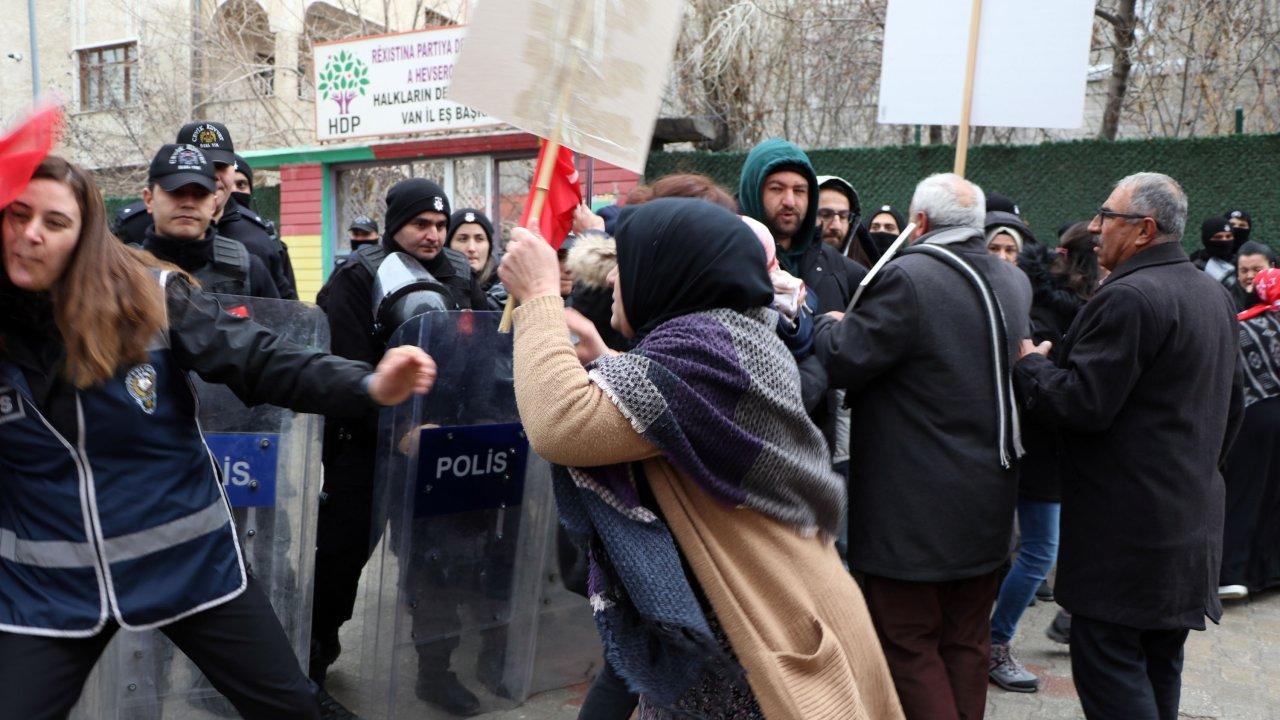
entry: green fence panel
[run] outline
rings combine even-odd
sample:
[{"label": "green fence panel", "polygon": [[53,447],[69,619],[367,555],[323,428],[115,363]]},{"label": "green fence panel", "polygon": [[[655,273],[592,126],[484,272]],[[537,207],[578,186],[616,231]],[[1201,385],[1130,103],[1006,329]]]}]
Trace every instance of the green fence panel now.
[{"label": "green fence panel", "polygon": [[[967,176],[989,192],[998,192],[1014,199],[1039,239],[1055,245],[1057,228],[1064,222],[1089,219],[1106,198],[1117,179],[1138,171],[1160,171],[1177,179],[1189,194],[1189,214],[1184,245],[1190,249],[1199,246],[1200,221],[1238,206],[1251,212],[1254,222],[1253,238],[1280,248],[1280,135],[1244,135],[1176,140],[1168,139],[1112,142],[1094,140],[1012,146],[984,145],[970,149]],[[865,211],[888,203],[905,211],[916,183],[930,173],[951,171],[955,149],[951,145],[808,150],[818,174],[843,176],[857,188]],[[703,172],[735,193],[745,152],[661,152],[650,154],[646,170],[646,181],[674,172]]]}]

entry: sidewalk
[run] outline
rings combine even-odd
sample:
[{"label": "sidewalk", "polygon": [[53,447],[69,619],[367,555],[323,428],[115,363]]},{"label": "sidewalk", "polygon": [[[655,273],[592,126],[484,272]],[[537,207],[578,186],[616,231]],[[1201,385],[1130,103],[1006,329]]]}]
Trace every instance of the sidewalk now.
[{"label": "sidewalk", "polygon": [[[1221,626],[1210,625],[1205,632],[1192,632],[1188,641],[1180,717],[1191,719],[1252,720],[1280,720],[1280,592],[1273,591],[1246,602],[1228,603]],[[1047,639],[1043,632],[1057,611],[1057,605],[1040,602],[1025,613],[1014,645],[1024,663],[1042,679],[1042,691],[1032,694],[1007,693],[991,685],[986,716],[989,720],[1077,720],[1083,717],[1071,679],[1068,649]],[[575,720],[587,686],[581,685],[535,696],[518,709],[480,716],[488,720]],[[350,673],[354,668],[342,661],[338,662],[329,687],[340,698],[358,697],[357,681]],[[358,645],[355,633],[351,633],[352,648]],[[344,642],[353,628],[344,628]]]}]

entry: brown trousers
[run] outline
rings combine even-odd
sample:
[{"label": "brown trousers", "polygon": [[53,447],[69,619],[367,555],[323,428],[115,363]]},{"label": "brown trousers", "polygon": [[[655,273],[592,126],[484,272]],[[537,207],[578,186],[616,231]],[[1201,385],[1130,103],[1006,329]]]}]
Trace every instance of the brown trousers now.
[{"label": "brown trousers", "polygon": [[864,578],[864,594],[907,720],[979,720],[984,716],[988,681],[988,664],[990,648],[990,616],[998,587],[998,574],[994,572],[977,578],[933,583],[903,581],[869,575]]}]

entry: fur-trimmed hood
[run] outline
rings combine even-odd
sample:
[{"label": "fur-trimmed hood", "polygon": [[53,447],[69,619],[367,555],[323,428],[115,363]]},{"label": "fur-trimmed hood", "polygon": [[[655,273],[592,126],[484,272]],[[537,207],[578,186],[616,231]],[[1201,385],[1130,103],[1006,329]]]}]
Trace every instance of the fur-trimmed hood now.
[{"label": "fur-trimmed hood", "polygon": [[570,250],[566,262],[567,267],[573,274],[575,281],[589,288],[608,288],[607,277],[617,263],[616,241],[610,236],[600,232],[589,232],[581,235]]}]

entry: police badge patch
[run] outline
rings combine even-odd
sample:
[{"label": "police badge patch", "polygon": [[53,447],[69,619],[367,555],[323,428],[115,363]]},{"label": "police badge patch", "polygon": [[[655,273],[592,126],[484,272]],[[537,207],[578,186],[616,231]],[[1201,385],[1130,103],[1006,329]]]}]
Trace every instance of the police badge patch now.
[{"label": "police badge patch", "polygon": [[21,396],[16,389],[6,386],[0,386],[0,424],[21,419],[25,417],[25,411]]},{"label": "police badge patch", "polygon": [[144,412],[150,415],[154,413],[157,403],[156,386],[157,372],[151,364],[142,364],[131,369],[126,376],[126,386],[130,395]]}]

